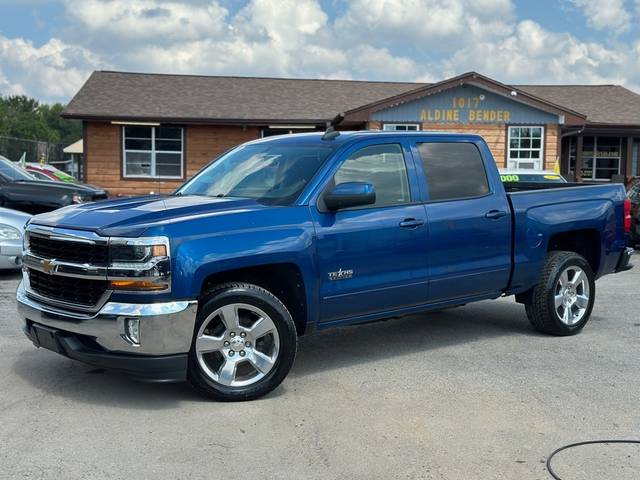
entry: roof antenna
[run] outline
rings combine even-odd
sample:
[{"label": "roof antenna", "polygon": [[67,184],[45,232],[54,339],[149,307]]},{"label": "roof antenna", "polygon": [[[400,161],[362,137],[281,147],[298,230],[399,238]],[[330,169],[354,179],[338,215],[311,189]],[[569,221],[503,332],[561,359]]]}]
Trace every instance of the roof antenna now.
[{"label": "roof antenna", "polygon": [[339,136],[340,132],[335,130],[335,127],[343,121],[345,117],[344,113],[340,113],[334,117],[329,124],[327,129],[321,138],[321,139],[326,141],[333,140]]}]

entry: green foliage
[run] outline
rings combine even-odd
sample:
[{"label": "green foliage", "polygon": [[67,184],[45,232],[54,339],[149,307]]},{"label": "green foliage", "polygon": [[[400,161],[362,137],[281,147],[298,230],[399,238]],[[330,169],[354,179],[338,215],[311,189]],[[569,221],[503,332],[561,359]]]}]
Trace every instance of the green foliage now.
[{"label": "green foliage", "polygon": [[12,137],[63,144],[65,147],[82,137],[82,126],[80,121],[63,119],[59,116],[65,107],[60,104],[40,104],[37,100],[21,95],[0,97],[0,136]]}]

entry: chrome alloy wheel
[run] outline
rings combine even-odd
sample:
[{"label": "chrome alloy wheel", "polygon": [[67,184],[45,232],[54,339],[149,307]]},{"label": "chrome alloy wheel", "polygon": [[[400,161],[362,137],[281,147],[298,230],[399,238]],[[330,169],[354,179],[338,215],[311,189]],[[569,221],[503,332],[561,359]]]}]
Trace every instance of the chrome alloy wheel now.
[{"label": "chrome alloy wheel", "polygon": [[583,318],[588,307],[590,298],[590,292],[589,281],[584,271],[580,268],[576,266],[570,266],[564,270],[558,279],[555,289],[554,305],[556,314],[562,323],[569,326],[575,325]]},{"label": "chrome alloy wheel", "polygon": [[220,384],[231,387],[241,387],[253,384],[265,377],[275,365],[280,348],[279,336],[273,320],[262,310],[252,305],[240,303],[233,303],[217,309],[204,320],[197,334],[195,345],[197,360],[204,373],[212,380]]}]

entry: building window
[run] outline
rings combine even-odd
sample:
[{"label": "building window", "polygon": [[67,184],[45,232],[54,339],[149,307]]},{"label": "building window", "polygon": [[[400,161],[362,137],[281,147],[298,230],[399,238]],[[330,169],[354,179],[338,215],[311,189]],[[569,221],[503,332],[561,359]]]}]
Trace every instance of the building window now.
[{"label": "building window", "polygon": [[[581,171],[583,180],[602,181],[610,181],[614,175],[619,174],[622,155],[622,137],[607,137],[585,136],[583,139],[583,154],[582,167]],[[575,170],[577,138],[570,136],[569,153],[569,173],[574,174]]]},{"label": "building window", "polygon": [[382,126],[384,131],[418,131],[420,128],[419,124],[410,124],[390,123],[386,123]]},{"label": "building window", "polygon": [[544,127],[540,126],[534,126],[530,127],[509,127],[508,136],[508,168],[515,168],[541,170],[543,169],[543,149]]},{"label": "building window", "polygon": [[157,127],[147,126],[123,126],[123,178],[156,178],[179,179],[183,178],[183,129],[179,127],[161,126]]}]

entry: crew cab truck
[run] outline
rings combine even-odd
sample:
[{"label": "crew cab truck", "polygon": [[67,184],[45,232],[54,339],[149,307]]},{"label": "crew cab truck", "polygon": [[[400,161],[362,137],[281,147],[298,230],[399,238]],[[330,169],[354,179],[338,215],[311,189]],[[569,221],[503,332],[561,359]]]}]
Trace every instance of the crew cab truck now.
[{"label": "crew cab truck", "polygon": [[35,344],[84,362],[152,381],[188,381],[200,392],[220,400],[248,400],[266,394],[283,381],[294,361],[298,336],[334,326],[361,323],[514,295],[535,328],[552,336],[577,334],[588,322],[595,300],[596,278],[630,268],[631,249],[626,247],[630,227],[629,208],[622,185],[535,184],[529,190],[519,181],[515,193],[502,183],[492,155],[481,137],[462,134],[373,132],[331,132],[272,137],[243,144],[211,163],[171,195],[114,200],[68,207],[34,217],[26,227],[23,278],[16,297],[24,332]]}]

